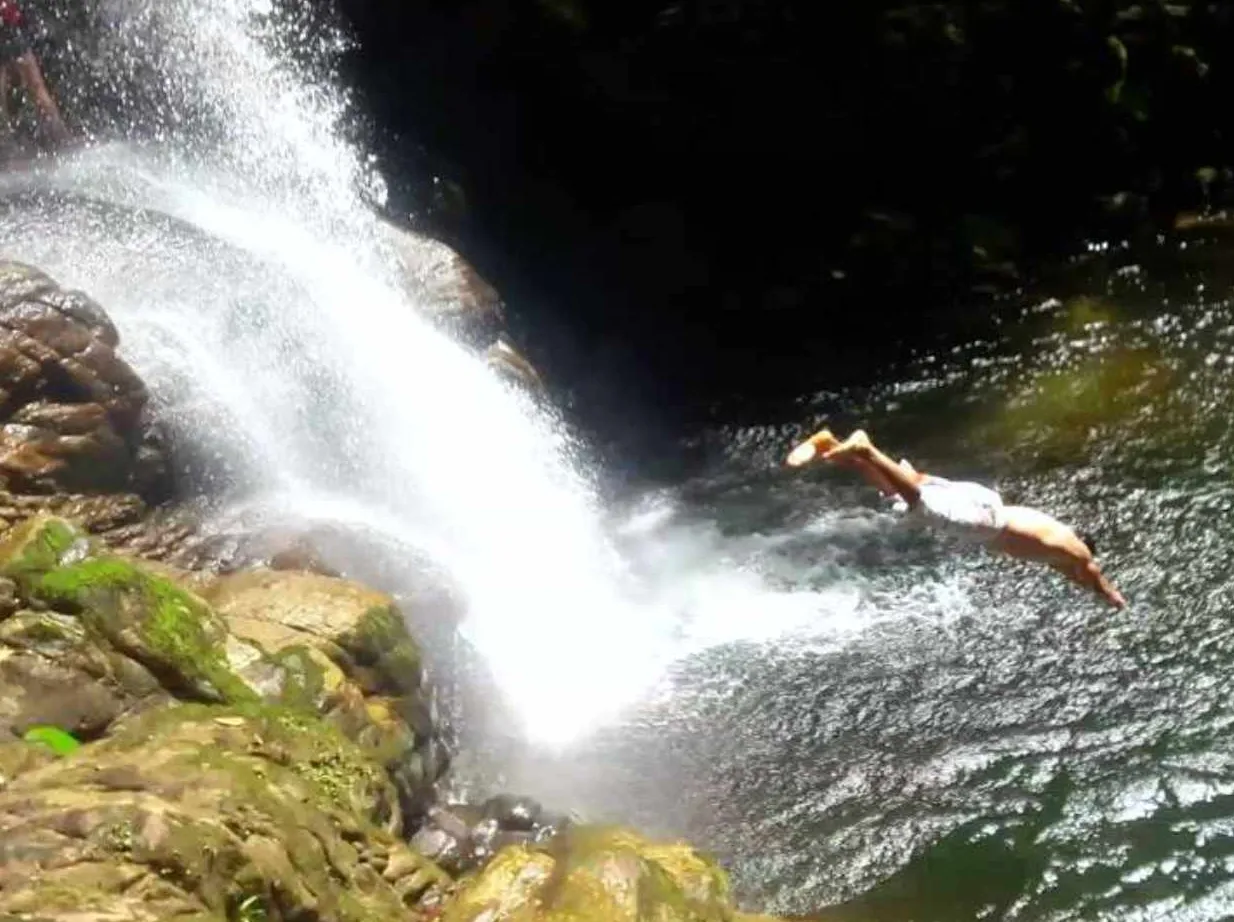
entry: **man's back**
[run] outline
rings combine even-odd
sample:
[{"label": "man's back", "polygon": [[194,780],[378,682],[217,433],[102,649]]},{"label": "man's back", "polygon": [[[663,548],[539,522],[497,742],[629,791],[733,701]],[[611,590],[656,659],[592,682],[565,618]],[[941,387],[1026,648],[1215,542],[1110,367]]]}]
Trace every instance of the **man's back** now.
[{"label": "man's back", "polygon": [[1092,554],[1074,530],[1050,515],[1034,508],[1022,506],[1003,506],[1004,528],[999,543],[1000,549],[1017,556],[1054,564],[1083,562],[1092,559]]}]

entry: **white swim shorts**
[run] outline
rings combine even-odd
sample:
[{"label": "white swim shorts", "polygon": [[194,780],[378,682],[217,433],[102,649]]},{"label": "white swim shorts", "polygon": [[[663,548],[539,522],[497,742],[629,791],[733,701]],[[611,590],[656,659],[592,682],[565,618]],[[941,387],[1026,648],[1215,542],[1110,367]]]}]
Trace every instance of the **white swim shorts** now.
[{"label": "white swim shorts", "polygon": [[[984,541],[994,537],[1005,525],[1003,501],[997,492],[979,484],[965,481],[953,481],[928,474],[920,486],[921,501],[911,511],[934,526],[970,539]],[[900,501],[896,506],[907,510],[907,505]]]}]

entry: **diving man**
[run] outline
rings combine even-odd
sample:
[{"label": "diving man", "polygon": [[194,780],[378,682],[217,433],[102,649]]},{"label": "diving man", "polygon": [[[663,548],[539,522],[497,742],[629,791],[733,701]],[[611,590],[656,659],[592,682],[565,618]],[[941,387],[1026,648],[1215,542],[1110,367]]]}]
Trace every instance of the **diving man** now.
[{"label": "diving man", "polygon": [[886,496],[899,496],[911,514],[920,515],[925,521],[1017,558],[1043,563],[1057,570],[1076,583],[1095,592],[1117,608],[1125,608],[1126,600],[1104,575],[1094,558],[1095,548],[1093,542],[1047,514],[1028,507],[1004,505],[998,493],[977,483],[951,480],[917,471],[906,461],[895,462],[873,445],[864,430],[857,430],[842,442],[825,428],[795,448],[786,459],[789,466],[798,467],[819,459],[854,469]]}]

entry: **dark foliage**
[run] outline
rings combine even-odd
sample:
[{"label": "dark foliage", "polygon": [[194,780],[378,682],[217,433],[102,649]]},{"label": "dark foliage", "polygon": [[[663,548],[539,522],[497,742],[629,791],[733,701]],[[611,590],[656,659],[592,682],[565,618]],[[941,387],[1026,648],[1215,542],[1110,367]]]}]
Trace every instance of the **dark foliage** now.
[{"label": "dark foliage", "polygon": [[895,340],[946,324],[989,292],[1018,284],[1037,261],[1070,252],[1087,237],[1152,235],[1180,209],[1200,209],[1227,184],[1233,114],[1229,57],[1234,24],[1229,4],[1029,0],[822,3],[815,0],[627,0],[623,2],[476,0],[464,3],[343,0],[362,47],[346,64],[378,122],[392,131],[381,151],[405,180],[400,201],[462,247],[511,296],[554,373],[572,383],[647,380],[690,407],[733,392],[802,386],[803,377],[775,369],[851,366],[858,374],[895,349]]},{"label": "dark foliage", "polygon": [[[983,293],[1015,287],[1038,265],[1093,237],[1150,237],[1182,210],[1222,201],[1234,133],[1233,11],[1227,3],[1096,0],[844,0],[338,0],[357,45],[337,62],[372,130],[366,135],[394,186],[391,209],[457,245],[506,296],[535,359],[596,415],[629,402],[679,419],[732,394],[786,395],[828,374],[866,374],[914,337],[982,311]],[[116,130],[177,130],[191,101],[159,75],[157,56],[119,62],[97,47],[106,30],[92,5],[47,2],[50,67],[72,89],[79,115]],[[305,40],[290,50],[309,50],[329,4],[283,0]]]}]

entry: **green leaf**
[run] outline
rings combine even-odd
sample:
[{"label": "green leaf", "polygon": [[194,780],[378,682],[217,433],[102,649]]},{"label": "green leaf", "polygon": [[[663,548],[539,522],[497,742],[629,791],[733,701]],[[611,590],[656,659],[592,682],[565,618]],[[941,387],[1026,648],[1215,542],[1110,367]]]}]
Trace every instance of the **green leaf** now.
[{"label": "green leaf", "polygon": [[72,754],[82,745],[74,736],[58,728],[50,726],[37,726],[29,729],[23,736],[24,741],[34,744],[42,744],[47,746],[59,756],[66,756]]}]

